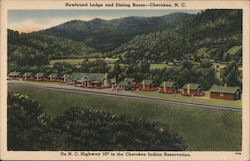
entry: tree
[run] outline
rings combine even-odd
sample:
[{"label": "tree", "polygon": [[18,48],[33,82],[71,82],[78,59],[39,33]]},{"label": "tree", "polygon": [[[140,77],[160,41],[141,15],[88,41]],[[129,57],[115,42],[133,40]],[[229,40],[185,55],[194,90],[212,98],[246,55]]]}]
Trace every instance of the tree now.
[{"label": "tree", "polygon": [[16,93],[12,94],[8,93],[8,105],[7,110],[8,114],[7,131],[7,140],[8,150],[19,150],[23,151],[28,150],[50,150],[52,138],[49,134],[50,119],[48,115],[44,111],[43,107],[36,101],[33,100],[28,96]]},{"label": "tree", "polygon": [[59,148],[65,150],[185,150],[187,147],[183,142],[182,138],[175,133],[172,133],[168,128],[164,128],[155,123],[146,122],[142,119],[132,119],[126,116],[121,116],[113,115],[95,110],[80,108],[71,108],[65,112],[63,116],[58,117],[54,120],[52,124],[53,128],[56,132],[56,137]]},{"label": "tree", "polygon": [[8,122],[7,126],[8,130],[8,138],[7,142],[8,146],[8,150],[24,151],[47,150],[127,150],[185,150],[187,147],[181,137],[177,133],[173,133],[167,126],[161,126],[157,123],[148,122],[141,119],[135,119],[122,115],[114,115],[100,111],[90,109],[83,107],[76,107],[66,110],[63,115],[56,117],[52,120],[44,111],[43,107],[36,101],[25,95],[15,94],[8,94]]},{"label": "tree", "polygon": [[221,76],[223,81],[223,83],[227,83],[228,86],[240,86],[241,83],[240,78],[240,73],[238,69],[238,67],[235,61],[232,61],[228,63],[226,67],[222,70]]},{"label": "tree", "polygon": [[123,78],[123,70],[121,68],[121,64],[120,66],[119,62],[116,61],[114,64],[114,66],[112,70],[111,71],[110,75],[111,75],[117,79],[119,81],[121,81]]},{"label": "tree", "polygon": [[142,62],[130,64],[128,67],[129,68],[126,68],[125,72],[127,77],[131,77],[136,79],[137,81],[141,81],[143,79],[149,78],[150,74],[150,64],[145,61],[142,61]]},{"label": "tree", "polygon": [[214,68],[212,63],[208,60],[205,60],[201,62],[200,65],[195,68],[195,70],[193,67],[194,72],[196,76],[196,82],[200,84],[204,87],[205,90],[209,90],[213,84],[218,84],[219,82],[219,81],[216,77],[216,69]]},{"label": "tree", "polygon": [[86,60],[82,62],[79,69],[77,69],[81,72],[92,73],[90,72],[95,73],[108,73],[110,71],[110,67],[108,65],[104,60],[98,59],[94,61],[92,61]]},{"label": "tree", "polygon": [[77,69],[76,65],[72,65],[72,64],[65,62],[61,62],[63,63],[55,63],[52,68],[52,71],[56,73],[60,73],[61,77],[62,76],[65,74],[69,74],[77,70]]}]

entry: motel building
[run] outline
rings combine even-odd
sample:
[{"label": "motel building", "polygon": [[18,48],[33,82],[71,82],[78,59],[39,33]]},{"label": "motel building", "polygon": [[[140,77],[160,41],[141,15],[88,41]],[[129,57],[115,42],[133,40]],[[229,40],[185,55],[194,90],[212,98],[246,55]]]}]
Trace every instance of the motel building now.
[{"label": "motel building", "polygon": [[220,99],[229,100],[237,100],[241,99],[241,92],[242,94],[240,87],[233,87],[221,86],[213,85],[210,90],[210,98]]},{"label": "motel building", "polygon": [[33,76],[32,72],[25,72],[22,76],[22,80],[33,80],[34,77]]},{"label": "motel building", "polygon": [[118,87],[119,89],[126,90],[136,89],[136,83],[134,78],[125,78],[123,81],[119,82]]},{"label": "motel building", "polygon": [[59,78],[57,73],[51,73],[51,75],[50,73],[48,77],[49,81],[58,81],[58,77]]},{"label": "motel building", "polygon": [[46,74],[44,73],[37,73],[34,78],[35,78],[36,81],[45,81],[49,79],[46,78]]},{"label": "motel building", "polygon": [[146,79],[145,79],[141,81],[138,86],[139,86],[138,89],[144,91],[151,91],[155,90],[154,87],[154,80]]},{"label": "motel building", "polygon": [[109,82],[107,73],[73,73],[71,74],[66,76],[66,80],[67,84],[69,84],[81,87],[97,88],[98,87],[106,87],[104,88],[110,87],[110,82]]},{"label": "motel building", "polygon": [[21,77],[21,73],[19,72],[10,72],[8,75],[9,78],[15,80],[19,80]]},{"label": "motel building", "polygon": [[182,90],[181,95],[184,96],[203,96],[205,95],[203,87],[202,88],[201,84],[190,83],[186,83],[182,88]]},{"label": "motel building", "polygon": [[171,94],[178,93],[178,84],[175,82],[167,81],[163,81],[160,85],[160,90],[159,91],[160,93],[164,93]]}]

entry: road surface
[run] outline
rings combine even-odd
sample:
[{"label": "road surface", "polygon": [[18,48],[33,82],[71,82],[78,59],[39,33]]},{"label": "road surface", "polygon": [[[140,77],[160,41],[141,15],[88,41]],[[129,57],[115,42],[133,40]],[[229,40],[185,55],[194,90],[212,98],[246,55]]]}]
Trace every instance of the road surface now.
[{"label": "road surface", "polygon": [[196,108],[204,108],[218,110],[232,111],[237,112],[241,112],[242,110],[241,108],[237,107],[228,106],[216,105],[208,105],[197,103],[182,102],[178,101],[169,100],[158,98],[150,97],[123,91],[124,92],[115,92],[99,89],[91,89],[76,87],[72,86],[45,84],[30,83],[26,82],[18,81],[12,81],[8,82],[8,85],[15,86],[23,86],[35,89],[51,90],[56,91],[60,91],[72,93],[77,93],[82,94],[99,96],[112,97],[124,99],[136,100],[142,102],[152,103],[165,104],[170,105],[168,104],[177,105],[188,106]]}]

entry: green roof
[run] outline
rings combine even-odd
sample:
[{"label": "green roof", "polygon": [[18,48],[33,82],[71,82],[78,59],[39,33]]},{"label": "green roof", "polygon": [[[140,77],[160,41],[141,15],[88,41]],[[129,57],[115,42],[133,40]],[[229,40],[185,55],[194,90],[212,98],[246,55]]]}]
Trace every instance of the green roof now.
[{"label": "green roof", "polygon": [[36,76],[37,78],[37,76],[40,77],[44,77],[45,75],[45,73],[37,73]]},{"label": "green roof", "polygon": [[164,87],[164,83],[165,83],[165,87],[172,87],[177,86],[177,83],[176,82],[164,81],[160,84],[160,87]]},{"label": "green roof", "polygon": [[241,91],[239,87],[227,87],[221,86],[213,85],[210,90],[210,92],[212,92],[224,93],[235,94],[239,89]]},{"label": "green roof", "polygon": [[187,83],[181,88],[183,89],[187,89],[188,84],[190,86],[190,90],[198,90],[196,89],[203,87],[199,84],[189,83]]},{"label": "green roof", "polygon": [[32,72],[26,72],[22,75],[25,76],[29,76],[27,77],[32,76]]},{"label": "green roof", "polygon": [[83,79],[91,81],[97,80],[99,81],[103,81],[105,78],[105,73],[72,73],[71,75],[74,80],[79,80]]},{"label": "green roof", "polygon": [[117,85],[126,86],[133,82],[134,81],[136,80],[133,78],[126,78],[122,81],[118,83],[120,84]]},{"label": "green roof", "polygon": [[56,78],[58,77],[58,74],[56,73],[51,73],[49,76],[49,77]]},{"label": "green roof", "polygon": [[145,85],[151,85],[153,82],[153,80],[145,79],[141,81],[140,84],[143,84],[143,81]]},{"label": "green roof", "polygon": [[135,78],[125,78],[124,81],[131,82],[135,81]]},{"label": "green roof", "polygon": [[122,86],[126,86],[130,84],[130,82],[128,81],[122,80],[124,81],[119,82],[118,86],[119,85]]},{"label": "green roof", "polygon": [[20,76],[20,72],[11,72],[7,75],[10,76]]},{"label": "green roof", "polygon": [[66,78],[65,77],[67,78],[71,75],[67,74],[64,74],[59,77],[62,79]]}]

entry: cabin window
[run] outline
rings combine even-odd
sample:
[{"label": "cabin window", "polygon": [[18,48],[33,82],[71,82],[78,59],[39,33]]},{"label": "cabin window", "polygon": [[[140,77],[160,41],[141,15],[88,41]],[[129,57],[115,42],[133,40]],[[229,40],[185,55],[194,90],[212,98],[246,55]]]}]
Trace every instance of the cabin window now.
[{"label": "cabin window", "polygon": [[224,96],[224,93],[220,93],[220,96]]}]

